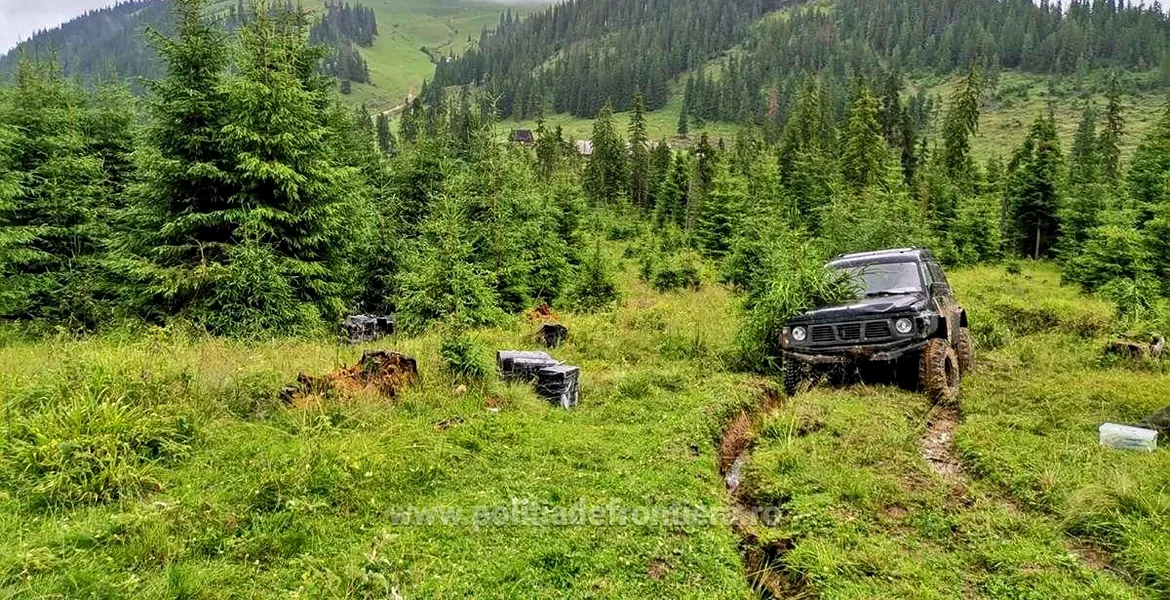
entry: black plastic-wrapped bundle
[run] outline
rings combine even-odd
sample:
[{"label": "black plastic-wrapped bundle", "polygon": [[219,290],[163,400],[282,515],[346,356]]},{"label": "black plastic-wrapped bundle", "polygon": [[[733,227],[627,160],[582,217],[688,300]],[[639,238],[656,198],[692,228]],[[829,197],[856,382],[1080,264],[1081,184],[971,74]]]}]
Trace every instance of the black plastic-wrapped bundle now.
[{"label": "black plastic-wrapped bundle", "polygon": [[565,365],[556,365],[543,368],[537,374],[536,390],[538,394],[550,401],[565,408],[572,408],[578,405],[579,397],[579,383],[580,367]]},{"label": "black plastic-wrapped bundle", "polygon": [[395,334],[396,328],[396,318],[391,316],[352,315],[346,318],[343,325],[348,342],[352,344],[374,341],[384,336]]},{"label": "black plastic-wrapped bundle", "polygon": [[498,351],[497,356],[497,365],[502,376],[506,379],[517,379],[527,381],[535,379],[537,372],[543,368],[560,364],[547,353],[538,351]]}]

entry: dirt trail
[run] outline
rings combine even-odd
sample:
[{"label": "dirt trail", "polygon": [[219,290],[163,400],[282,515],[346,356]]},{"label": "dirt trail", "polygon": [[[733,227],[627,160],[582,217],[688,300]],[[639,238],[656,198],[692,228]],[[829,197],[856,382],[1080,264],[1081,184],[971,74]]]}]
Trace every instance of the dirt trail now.
[{"label": "dirt trail", "polygon": [[928,418],[926,431],[920,442],[920,453],[933,472],[947,480],[961,482],[966,479],[961,459],[958,455],[954,442],[955,433],[960,422],[960,415],[955,407],[938,407]]},{"label": "dirt trail", "polygon": [[[955,406],[937,407],[928,418],[926,431],[919,442],[920,452],[932,471],[950,485],[955,493],[969,501],[970,493],[967,486],[970,482],[955,444],[955,433],[961,421],[960,413]],[[1086,567],[1094,571],[1103,572],[1112,571],[1107,552],[1084,541],[1065,535],[1064,544],[1069,553],[1079,558]],[[1033,512],[1020,505],[1011,495],[996,493],[997,499],[1009,512],[1019,514]]]},{"label": "dirt trail", "polygon": [[719,470],[732,501],[732,528],[740,538],[740,550],[743,557],[745,574],[751,587],[764,599],[795,598],[811,597],[811,591],[800,582],[792,580],[783,570],[782,558],[791,548],[775,543],[766,543],[761,540],[761,529],[765,524],[761,518],[761,512],[754,506],[749,494],[742,486],[743,470],[748,462],[759,416],[778,409],[782,402],[782,394],[765,384],[761,392],[761,403],[739,412],[724,429],[718,446]]}]

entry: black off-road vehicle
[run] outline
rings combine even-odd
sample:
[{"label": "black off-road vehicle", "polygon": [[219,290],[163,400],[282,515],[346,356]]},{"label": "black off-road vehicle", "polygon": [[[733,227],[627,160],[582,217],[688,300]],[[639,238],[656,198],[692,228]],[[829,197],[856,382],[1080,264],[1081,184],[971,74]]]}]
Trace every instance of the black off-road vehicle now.
[{"label": "black off-road vehicle", "polygon": [[855,366],[859,368],[883,365],[893,369],[900,383],[923,391],[936,401],[945,403],[957,400],[962,375],[969,370],[974,360],[974,349],[968,329],[968,314],[957,302],[938,262],[928,249],[908,248],[837,256],[827,267],[843,272],[857,289],[858,299],[847,304],[818,308],[791,319],[781,333],[785,391],[792,396],[817,368],[829,366]]}]

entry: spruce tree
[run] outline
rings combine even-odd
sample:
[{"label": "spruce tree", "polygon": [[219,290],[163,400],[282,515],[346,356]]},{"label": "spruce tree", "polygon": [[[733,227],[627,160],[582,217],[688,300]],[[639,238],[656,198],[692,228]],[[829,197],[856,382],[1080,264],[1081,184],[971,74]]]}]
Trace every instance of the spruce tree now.
[{"label": "spruce tree", "polygon": [[1160,118],[1143,139],[1134,153],[1128,177],[1128,185],[1130,200],[1138,211],[1138,223],[1141,225],[1152,219],[1159,206],[1170,201],[1170,100],[1168,100]]},{"label": "spruce tree", "polygon": [[970,156],[970,139],[977,130],[982,102],[982,76],[978,67],[973,63],[967,74],[963,77],[953,98],[943,128],[943,151],[941,159],[948,176],[965,191],[969,191],[974,181],[975,166]]},{"label": "spruce tree", "polygon": [[390,126],[390,117],[385,113],[379,113],[376,118],[376,127],[377,143],[379,151],[384,155],[388,156],[394,153],[394,144],[393,133]]},{"label": "spruce tree", "polygon": [[651,153],[650,164],[649,194],[648,203],[650,207],[656,210],[658,205],[658,196],[666,180],[671,174],[673,163],[673,153],[665,140],[661,140],[654,148]]},{"label": "spruce tree", "polygon": [[743,212],[747,205],[748,198],[746,185],[742,178],[731,173],[727,166],[719,164],[710,191],[706,194],[698,215],[695,234],[700,248],[706,255],[715,258],[721,258],[730,248],[733,236],[737,228],[738,218]]},{"label": "spruce tree", "polygon": [[655,213],[655,222],[658,227],[672,225],[681,228],[685,227],[688,189],[691,176],[686,155],[680,152],[675,158],[669,176],[663,180],[662,186],[657,195]]},{"label": "spruce tree", "polygon": [[703,208],[716,176],[716,166],[719,158],[715,149],[711,144],[707,133],[704,132],[694,150],[695,162],[693,175],[689,183],[689,188],[687,193],[686,220],[686,229],[691,232],[695,229],[700,212]]},{"label": "spruce tree", "polygon": [[1020,253],[1037,259],[1047,255],[1057,241],[1062,184],[1061,179],[1065,169],[1054,117],[1050,113],[1039,116],[1021,147],[1014,155],[1010,169],[1012,173],[1009,191],[1013,209],[1016,236]]},{"label": "spruce tree", "polygon": [[1069,162],[1069,183],[1074,186],[1091,184],[1096,182],[1098,178],[1098,170],[1101,161],[1098,152],[1096,126],[1097,119],[1096,110],[1092,103],[1087,103],[1085,107],[1072,145]]},{"label": "spruce tree", "polygon": [[1110,80],[1106,95],[1107,99],[1103,127],[1097,145],[1100,164],[1099,172],[1102,180],[1111,185],[1117,185],[1121,180],[1121,172],[1120,159],[1121,154],[1120,145],[1124,132],[1124,119],[1122,113],[1119,85],[1114,75]]},{"label": "spruce tree", "polygon": [[645,111],[645,102],[640,91],[635,93],[632,109],[629,130],[630,155],[629,153],[630,174],[629,191],[631,202],[637,207],[643,210],[648,210],[652,208],[649,203],[650,191],[650,158]]},{"label": "spruce tree", "polygon": [[878,119],[879,109],[877,102],[866,85],[859,81],[856,86],[847,121],[843,131],[841,165],[846,182],[856,190],[876,184],[884,176],[887,153],[886,145]]},{"label": "spruce tree", "polygon": [[536,158],[537,174],[542,181],[550,182],[560,160],[564,143],[560,136],[559,128],[555,133],[549,131],[542,115],[537,118],[536,141]]},{"label": "spruce tree", "polygon": [[7,176],[0,169],[0,185],[3,189],[0,206],[0,309],[0,318],[28,320],[41,319],[69,327],[90,328],[108,316],[108,305],[100,296],[100,257],[109,234],[110,215],[107,208],[104,184],[106,173],[92,141],[85,134],[87,102],[83,90],[65,80],[59,68],[52,62],[34,63],[24,58],[18,66],[15,85],[7,102],[0,103],[0,127],[7,127],[8,137],[4,160],[10,172]]},{"label": "spruce tree", "polygon": [[321,50],[307,45],[305,15],[262,6],[239,33],[238,75],[225,77],[227,51],[221,33],[208,24],[202,0],[181,0],[176,3],[177,35],[159,48],[168,64],[168,76],[152,86],[151,121],[134,218],[138,227],[129,246],[135,274],[146,292],[144,307],[151,316],[183,315],[217,333],[236,335],[312,329],[338,317],[349,303],[344,217],[348,207],[359,199],[358,170],[337,160],[336,109],[329,101],[329,82],[315,74]]},{"label": "spruce tree", "polygon": [[616,132],[613,122],[613,114],[612,105],[607,102],[595,120],[593,127],[593,153],[586,168],[584,184],[587,196],[593,201],[599,203],[616,201],[624,191],[626,180],[627,167],[625,143]]}]

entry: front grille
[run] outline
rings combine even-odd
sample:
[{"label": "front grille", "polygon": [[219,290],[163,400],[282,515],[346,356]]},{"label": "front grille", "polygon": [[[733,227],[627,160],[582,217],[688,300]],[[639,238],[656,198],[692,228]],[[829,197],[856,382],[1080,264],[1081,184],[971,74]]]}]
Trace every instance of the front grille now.
[{"label": "front grille", "polygon": [[890,326],[887,321],[874,321],[865,324],[865,337],[870,340],[890,337],[891,333]]},{"label": "front grille", "polygon": [[833,326],[825,325],[821,325],[812,327],[811,336],[813,342],[831,342],[836,341],[836,335]]},{"label": "front grille", "polygon": [[833,324],[815,325],[810,328],[810,341],[814,344],[828,345],[843,342],[852,343],[875,342],[884,341],[894,337],[890,320],[877,320],[873,321]]},{"label": "front grille", "polygon": [[844,341],[855,341],[861,339],[862,325],[859,323],[849,323],[849,324],[838,325],[837,332],[839,338]]}]

